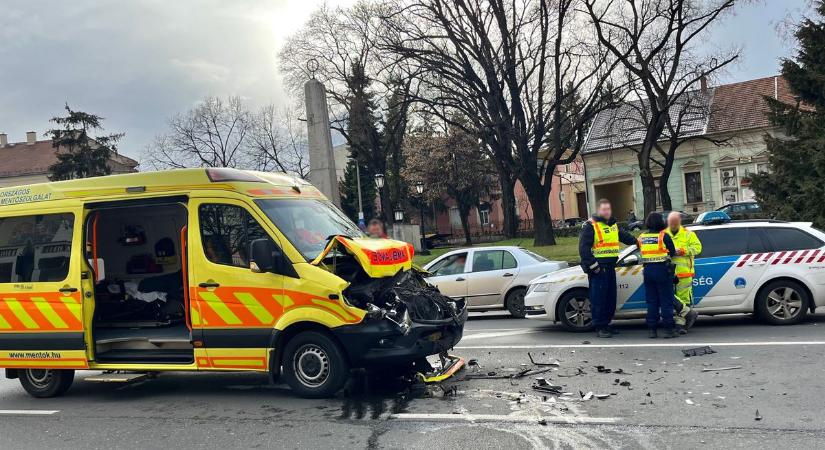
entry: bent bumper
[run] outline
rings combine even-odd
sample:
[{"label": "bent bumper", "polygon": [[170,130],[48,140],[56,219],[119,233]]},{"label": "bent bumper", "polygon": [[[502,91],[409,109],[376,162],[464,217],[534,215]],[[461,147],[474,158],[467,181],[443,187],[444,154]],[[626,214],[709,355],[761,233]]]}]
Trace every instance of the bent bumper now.
[{"label": "bent bumper", "polygon": [[407,334],[402,333],[398,326],[385,319],[366,319],[358,324],[342,326],[331,330],[347,351],[352,365],[357,367],[390,365],[410,363],[421,358],[446,351],[455,346],[462,339],[464,325],[469,315],[465,306],[457,317],[439,324],[413,322]]}]

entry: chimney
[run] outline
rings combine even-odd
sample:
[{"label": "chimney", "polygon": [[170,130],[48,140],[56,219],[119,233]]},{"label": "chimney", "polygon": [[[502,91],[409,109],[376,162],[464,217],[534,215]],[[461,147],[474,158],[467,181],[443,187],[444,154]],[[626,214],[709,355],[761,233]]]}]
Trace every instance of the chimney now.
[{"label": "chimney", "polygon": [[27,141],[27,145],[32,145],[36,143],[37,135],[37,133],[33,131],[30,131],[26,133]]},{"label": "chimney", "polygon": [[8,145],[8,141],[7,134],[3,133],[0,133],[0,147],[5,147]]},{"label": "chimney", "polygon": [[707,77],[703,75],[700,79],[700,88],[701,92],[704,96],[708,94],[708,86]]}]

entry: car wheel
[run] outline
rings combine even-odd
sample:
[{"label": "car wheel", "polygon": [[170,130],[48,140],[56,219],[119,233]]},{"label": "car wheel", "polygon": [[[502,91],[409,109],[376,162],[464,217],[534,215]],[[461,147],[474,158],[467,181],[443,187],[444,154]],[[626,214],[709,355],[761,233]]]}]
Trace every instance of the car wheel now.
[{"label": "car wheel", "polygon": [[58,369],[24,369],[19,372],[19,377],[22,387],[32,396],[38,398],[47,398],[59,396],[63,394],[69,389],[73,382],[74,376],[74,370]]},{"label": "car wheel", "polygon": [[292,338],[286,345],[284,349],[283,370],[285,380],[297,395],[307,398],[324,398],[333,396],[343,387],[349,376],[349,364],[343,352],[335,341],[323,332],[308,331],[299,334]]},{"label": "car wheel", "polygon": [[762,320],[773,325],[788,325],[798,323],[805,319],[810,307],[810,299],[806,290],[800,283],[789,280],[778,280],[765,285],[760,291],[756,300],[755,311]]},{"label": "car wheel", "polygon": [[511,315],[512,317],[520,319],[526,317],[526,311],[524,299],[526,294],[526,288],[516,288],[507,294],[505,301],[505,306]]},{"label": "car wheel", "polygon": [[583,289],[576,289],[566,293],[560,297],[557,307],[556,316],[564,328],[570,331],[579,332],[587,332],[593,330],[592,313],[588,291]]}]

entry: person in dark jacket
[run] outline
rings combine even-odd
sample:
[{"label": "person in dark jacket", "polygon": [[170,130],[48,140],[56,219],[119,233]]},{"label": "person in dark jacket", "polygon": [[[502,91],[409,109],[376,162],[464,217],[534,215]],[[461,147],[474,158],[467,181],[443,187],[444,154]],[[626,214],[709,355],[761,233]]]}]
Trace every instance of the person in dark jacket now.
[{"label": "person in dark jacket", "polygon": [[605,199],[600,199],[597,203],[597,212],[583,225],[579,239],[579,252],[582,270],[588,275],[592,318],[598,337],[609,338],[618,331],[609,326],[615,314],[617,300],[615,267],[617,262],[621,243],[628,245],[635,245],[636,241],[632,234],[618,228],[616,221],[612,216],[612,208],[610,202]]},{"label": "person in dark jacket", "polygon": [[644,284],[647,307],[646,321],[650,338],[656,338],[658,326],[660,319],[665,330],[665,338],[673,338],[677,336],[675,331],[674,312],[675,293],[673,281],[674,275],[671,266],[671,258],[677,255],[676,248],[670,235],[666,231],[666,226],[661,214],[654,212],[647,216],[645,223],[648,231],[639,236],[638,241],[643,267]]}]

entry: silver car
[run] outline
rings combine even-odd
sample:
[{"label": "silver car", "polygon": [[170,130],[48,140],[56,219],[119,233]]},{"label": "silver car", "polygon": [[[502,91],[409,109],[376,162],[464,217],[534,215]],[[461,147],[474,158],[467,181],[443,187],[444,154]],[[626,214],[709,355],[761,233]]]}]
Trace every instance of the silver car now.
[{"label": "silver car", "polygon": [[442,293],[453,298],[466,298],[468,310],[479,311],[507,309],[513,317],[521,318],[525,317],[524,297],[530,281],[536,277],[569,267],[566,262],[552,261],[523,248],[511,246],[497,246],[460,249],[451,251],[426,264],[423,268],[432,274],[427,279],[430,284],[437,286]]}]

